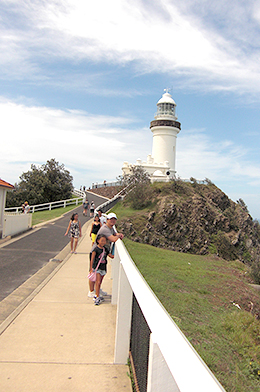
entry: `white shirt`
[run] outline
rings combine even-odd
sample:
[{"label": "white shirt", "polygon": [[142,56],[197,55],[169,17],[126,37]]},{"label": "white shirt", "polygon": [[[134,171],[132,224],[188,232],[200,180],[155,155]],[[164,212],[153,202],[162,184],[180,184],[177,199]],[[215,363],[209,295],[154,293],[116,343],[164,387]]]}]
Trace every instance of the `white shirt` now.
[{"label": "white shirt", "polygon": [[104,216],[103,214],[99,217],[100,219],[101,226],[103,226],[104,222],[105,224],[107,220],[106,216]]}]

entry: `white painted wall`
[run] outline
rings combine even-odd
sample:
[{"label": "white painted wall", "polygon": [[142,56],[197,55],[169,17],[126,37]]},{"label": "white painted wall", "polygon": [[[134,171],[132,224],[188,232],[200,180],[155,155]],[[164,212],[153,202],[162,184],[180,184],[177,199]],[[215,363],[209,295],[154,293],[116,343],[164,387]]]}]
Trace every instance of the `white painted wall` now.
[{"label": "white painted wall", "polygon": [[8,236],[13,236],[20,233],[24,232],[28,230],[32,227],[32,214],[9,214],[5,213],[4,215],[2,239]]}]

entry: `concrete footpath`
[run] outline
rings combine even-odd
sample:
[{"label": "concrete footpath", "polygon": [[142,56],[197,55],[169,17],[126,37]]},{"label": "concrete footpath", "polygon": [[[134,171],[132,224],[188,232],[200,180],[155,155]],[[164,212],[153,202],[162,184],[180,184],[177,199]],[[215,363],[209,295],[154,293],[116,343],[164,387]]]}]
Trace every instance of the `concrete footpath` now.
[{"label": "concrete footpath", "polygon": [[[132,391],[127,365],[113,365],[115,335],[116,313],[116,307],[111,305],[111,295],[105,296],[105,302],[98,306],[94,305],[92,299],[88,298],[88,281],[87,277],[91,244],[89,233],[90,220],[84,227],[84,233],[77,249],[77,254],[70,254],[64,260],[29,298],[25,304],[18,309],[17,313],[9,317],[0,327],[0,392],[103,392]],[[102,287],[110,295],[112,291],[111,268],[111,262],[108,262],[108,273],[104,279]]]}]

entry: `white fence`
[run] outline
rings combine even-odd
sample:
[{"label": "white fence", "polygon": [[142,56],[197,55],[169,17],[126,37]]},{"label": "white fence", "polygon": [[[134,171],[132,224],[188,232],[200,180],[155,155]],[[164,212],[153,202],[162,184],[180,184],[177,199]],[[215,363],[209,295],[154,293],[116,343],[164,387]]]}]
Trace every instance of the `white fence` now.
[{"label": "white fence", "polygon": [[[34,205],[30,206],[30,212],[35,213],[33,212],[44,210],[51,210],[57,208],[65,208],[66,206],[73,205],[75,204],[76,206],[80,203],[82,203],[82,197],[70,199],[53,202]],[[17,207],[5,208],[5,212],[21,213],[22,211],[22,207],[21,206]]]},{"label": "white fence", "polygon": [[86,192],[75,188],[74,187],[73,194],[74,194],[79,197],[82,198],[84,197],[85,193]]},{"label": "white fence", "polygon": [[125,364],[129,356],[133,294],[134,294],[146,321],[151,331],[150,337],[148,370],[147,383],[147,392],[189,392],[193,391],[206,392],[221,392],[225,391],[212,373],[188,341],[169,315],[158,299],[145,281],[133,262],[122,241],[118,240],[116,243],[112,275],[113,279],[112,300],[113,304],[117,305],[117,319],[114,363]]},{"label": "white fence", "polygon": [[[97,183],[92,183],[92,189],[99,188],[114,186],[119,186],[123,184],[119,181],[110,181],[112,182],[99,183],[95,182]],[[89,190],[91,189],[86,189],[86,191]]]}]

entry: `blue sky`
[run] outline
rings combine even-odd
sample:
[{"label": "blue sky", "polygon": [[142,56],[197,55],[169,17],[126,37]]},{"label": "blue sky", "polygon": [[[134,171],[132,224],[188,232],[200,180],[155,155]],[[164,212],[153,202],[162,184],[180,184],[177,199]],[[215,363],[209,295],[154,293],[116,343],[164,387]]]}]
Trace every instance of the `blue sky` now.
[{"label": "blue sky", "polygon": [[152,150],[152,134],[149,127],[156,111],[156,104],[166,88],[171,88],[171,94],[177,105],[178,120],[183,124],[177,140],[176,170],[180,178],[210,179],[234,200],[242,198],[248,206],[253,218],[260,218],[260,159],[259,155],[260,123],[260,1],[242,0],[225,1],[193,0],[174,1],[170,0],[100,0],[96,2],[85,0],[0,0],[0,105],[1,131],[0,178],[12,183],[18,182],[22,172],[29,170],[32,163],[40,165],[54,157],[73,174],[75,187],[113,180],[119,175],[124,161],[135,163],[138,158],[145,160]]}]

